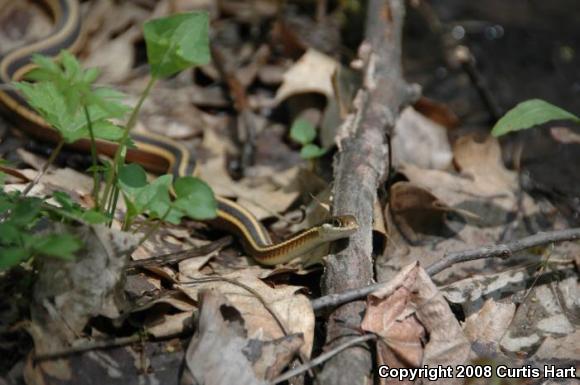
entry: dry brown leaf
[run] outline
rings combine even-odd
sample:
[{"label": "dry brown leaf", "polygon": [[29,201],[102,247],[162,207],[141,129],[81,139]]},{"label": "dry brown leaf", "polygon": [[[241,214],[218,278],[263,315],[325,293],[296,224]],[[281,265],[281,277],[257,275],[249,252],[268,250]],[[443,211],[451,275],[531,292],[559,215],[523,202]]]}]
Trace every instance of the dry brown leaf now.
[{"label": "dry brown leaf", "polygon": [[301,337],[297,335],[288,336],[278,341],[272,341],[264,335],[257,335],[248,330],[246,316],[231,302],[217,290],[204,289],[200,294],[200,315],[196,334],[192,339],[187,350],[185,358],[185,369],[180,384],[266,384],[264,376],[274,377],[287,365],[301,343]]},{"label": "dry brown leaf", "polygon": [[[578,303],[580,288],[572,261],[564,262],[562,261],[542,271],[536,271],[536,265],[491,275],[482,275],[462,280],[446,286],[441,289],[448,301],[456,306],[460,306],[467,317],[465,330],[470,339],[493,355],[500,351],[525,352],[536,349],[538,344],[545,338],[558,338],[575,333],[573,312],[580,307]],[[515,303],[520,303],[516,311]],[[569,347],[561,346],[566,351]]]},{"label": "dry brown leaf", "polygon": [[191,101],[194,90],[190,87],[180,87],[178,92],[166,82],[159,82],[156,87],[154,92],[145,102],[140,116],[140,120],[148,130],[175,139],[187,139],[197,136],[206,131],[213,131],[216,126],[226,124],[223,120],[212,116],[192,106]]},{"label": "dry brown leaf", "polygon": [[284,73],[286,72],[286,68],[281,65],[268,65],[266,64],[261,67],[257,75],[260,81],[267,85],[278,85],[282,83],[284,79]]},{"label": "dry brown leaf", "polygon": [[212,0],[172,0],[169,2],[170,8],[170,13],[182,13],[196,11],[204,11],[209,13],[211,21],[218,15],[218,1]]},{"label": "dry brown leaf", "polygon": [[102,71],[98,82],[107,84],[120,82],[128,79],[134,65],[135,52],[135,43],[142,36],[141,25],[150,16],[146,10],[131,2],[124,2],[118,3],[108,0],[90,3],[91,7],[88,12],[92,17],[87,19],[86,30],[91,36],[87,41],[83,49],[87,55],[83,63],[85,66],[98,68]]},{"label": "dry brown leaf", "polygon": [[503,164],[501,157],[501,150],[496,139],[489,136],[484,142],[479,143],[472,137],[461,137],[454,146],[455,161],[461,173],[457,175],[445,171],[427,170],[410,165],[406,165],[401,170],[410,180],[423,186],[451,206],[464,200],[466,195],[471,195],[482,199],[486,198],[506,209],[513,209],[515,192],[517,188],[517,178],[515,173],[507,170]]},{"label": "dry brown leaf", "polygon": [[374,201],[373,208],[373,253],[379,255],[383,253],[385,249],[386,245],[388,241],[388,237],[385,220],[382,207],[378,199]]},{"label": "dry brown leaf", "polygon": [[564,144],[576,144],[580,143],[580,134],[567,127],[550,127],[550,133],[553,139],[557,141]]},{"label": "dry brown leaf", "polygon": [[477,313],[472,314],[467,317],[463,328],[466,336],[472,344],[477,343],[491,349],[497,348],[501,339],[510,326],[512,320],[517,306],[512,302],[509,303],[497,302],[492,299],[488,299]]},{"label": "dry brown leaf", "polygon": [[146,329],[147,333],[157,338],[161,338],[171,336],[177,336],[181,334],[186,330],[191,329],[192,319],[192,312],[181,312],[183,313],[171,314],[164,314],[153,322],[146,325]]},{"label": "dry brown leaf", "polygon": [[336,69],[338,64],[336,60],[313,49],[309,49],[284,75],[284,81],[277,91],[275,100],[278,104],[289,97],[294,95],[306,93],[319,93],[329,98],[333,97],[334,93],[332,82],[332,76]]},{"label": "dry brown leaf", "polygon": [[2,33],[0,35],[0,46],[3,54],[12,49],[28,43],[42,39],[49,35],[53,31],[54,27],[49,14],[43,11],[41,7],[34,3],[21,1],[12,1],[8,1],[0,2],[0,25],[2,25]]},{"label": "dry brown leaf", "polygon": [[228,0],[224,1],[218,1],[218,8],[226,15],[232,15],[238,20],[248,22],[255,22],[256,18],[266,18],[273,17],[277,14],[279,5],[276,3],[269,0],[257,0],[250,2],[243,0]]},{"label": "dry brown leaf", "polygon": [[[412,300],[410,288],[415,284],[417,269],[408,269],[395,279],[397,288],[389,292],[388,296],[382,296],[378,297],[373,294],[367,298],[367,310],[361,325],[362,329],[379,335],[382,339],[377,344],[377,355],[378,365],[387,365],[392,368],[415,368],[421,365],[423,354],[422,341],[425,337],[425,331],[412,313],[407,308]],[[400,382],[394,379],[381,379],[381,384],[392,384],[397,383],[410,384],[413,382],[407,380]]]},{"label": "dry brown leaf", "polygon": [[413,104],[413,108],[421,114],[431,120],[448,129],[456,128],[459,124],[459,119],[455,113],[445,104],[422,96]]},{"label": "dry brown leaf", "polygon": [[[273,288],[267,285],[256,276],[261,274],[261,268],[249,268],[224,276],[223,278],[236,281],[256,291],[277,315],[289,333],[301,333],[304,337],[304,344],[301,348],[302,353],[306,358],[310,355],[313,343],[314,321],[314,316],[308,297],[297,293],[302,288],[294,286],[278,286]],[[202,283],[198,283],[194,286],[186,283],[192,279],[203,279],[207,276],[198,275],[193,277],[181,277],[179,289],[196,301],[200,290],[209,288],[219,290],[228,300],[234,306],[241,312],[246,322],[246,328],[251,336],[263,336],[264,339],[271,340],[283,337],[284,334],[279,325],[272,315],[255,296],[244,288],[228,282],[219,281],[220,277],[215,277],[218,281]]]},{"label": "dry brown leaf", "polygon": [[412,164],[425,169],[436,169],[443,170],[448,168],[451,164],[453,157],[447,135],[447,130],[442,126],[430,120],[419,113],[411,107],[407,107],[402,112],[394,128],[394,135],[392,140],[393,162],[394,168],[403,163]]},{"label": "dry brown leaf", "polygon": [[426,190],[415,184],[408,182],[398,182],[391,187],[389,197],[389,206],[393,221],[403,236],[412,244],[420,244],[426,236],[431,235],[439,234],[443,236],[451,233],[445,224],[445,218],[446,212],[452,211],[451,209]]},{"label": "dry brown leaf", "polygon": [[[363,329],[371,325],[370,329],[382,336],[387,347],[381,355],[392,360],[378,364],[397,365],[409,368],[426,365],[430,367],[466,364],[470,358],[470,346],[461,329],[459,324],[445,299],[423,269],[418,264],[414,263],[401,269],[399,273],[383,287],[369,296],[369,305],[374,308],[370,309],[363,322]],[[463,379],[450,378],[446,380],[445,384],[463,384]],[[428,340],[423,349],[421,341],[424,336],[428,336]]]},{"label": "dry brown leaf", "polygon": [[[577,331],[576,318],[580,308],[580,286],[577,273],[570,264],[547,269],[543,275],[543,279],[539,279],[531,289],[518,293],[514,299],[523,297],[508,331],[501,340],[501,346],[504,351],[530,353],[535,351],[537,344],[547,337],[559,338],[564,335],[572,335]],[[535,274],[528,272],[526,276],[535,278]]]},{"label": "dry brown leaf", "polygon": [[199,176],[209,184],[217,195],[238,198],[238,202],[258,218],[262,219],[286,211],[301,193],[295,183],[298,172],[297,167],[281,172],[275,172],[271,170],[273,176],[269,178],[262,178],[260,182],[247,177],[240,181],[234,181],[225,170],[224,163],[224,157],[219,155],[224,154],[227,145],[210,130],[207,130],[204,137],[204,147],[210,149],[215,155],[199,166]]},{"label": "dry brown leaf", "polygon": [[[417,260],[427,267],[448,252],[476,248],[477,246],[494,243],[506,236],[506,226],[512,224],[515,234],[529,234],[529,223],[539,231],[544,229],[541,222],[535,222],[540,215],[539,208],[528,195],[519,190],[515,173],[507,170],[502,164],[500,147],[496,139],[490,137],[479,144],[473,137],[465,137],[458,140],[454,148],[457,166],[461,173],[420,168],[414,165],[406,164],[400,170],[412,184],[421,187],[443,204],[451,209],[444,218],[444,226],[419,245],[412,245],[401,233],[396,226],[390,228],[390,241],[384,256],[377,258],[377,272],[381,280],[387,280],[402,266]],[[456,265],[440,274],[438,278],[443,280],[451,274],[458,274],[461,278],[476,271],[482,272],[486,261],[479,260]],[[530,219],[527,227],[522,227],[520,219],[522,215]],[[491,269],[499,269],[503,265],[500,263],[487,266]],[[390,223],[396,222],[391,218],[387,218]],[[422,217],[412,219],[420,222]],[[422,211],[419,216],[425,215]]]},{"label": "dry brown leaf", "polygon": [[548,336],[542,343],[534,355],[538,360],[543,361],[557,360],[568,361],[572,363],[576,363],[577,373],[579,369],[577,364],[580,363],[580,344],[577,342],[580,341],[580,330],[576,329],[574,332],[562,337],[558,336]]}]

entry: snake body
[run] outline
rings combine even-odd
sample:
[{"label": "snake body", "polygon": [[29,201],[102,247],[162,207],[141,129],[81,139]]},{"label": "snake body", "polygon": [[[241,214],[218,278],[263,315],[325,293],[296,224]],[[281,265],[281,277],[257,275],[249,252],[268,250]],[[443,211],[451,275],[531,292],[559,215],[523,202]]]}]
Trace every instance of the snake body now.
[{"label": "snake body", "polygon": [[[59,134],[42,119],[9,84],[13,81],[21,79],[32,67],[30,59],[36,53],[54,57],[63,49],[75,50],[81,44],[81,14],[78,0],[44,0],[54,19],[55,28],[53,33],[45,39],[13,50],[0,57],[0,108],[8,118],[15,120],[17,127],[35,139],[55,143],[59,140]],[[265,265],[275,265],[288,262],[298,258],[305,262],[311,262],[309,255],[335,240],[347,237],[356,231],[358,225],[353,215],[346,215],[333,217],[321,224],[299,233],[284,241],[273,244],[266,229],[250,212],[232,200],[218,196],[217,218],[214,223],[238,235],[246,252],[258,262]],[[137,148],[128,150],[126,158],[128,162],[137,162],[149,171],[158,173],[171,172],[175,177],[193,174],[196,166],[195,159],[184,146],[177,142],[152,133],[141,133],[130,135]],[[113,156],[117,147],[116,143],[99,140],[97,144],[97,151],[102,154]],[[74,143],[73,148],[89,152],[90,142],[85,138]]]}]

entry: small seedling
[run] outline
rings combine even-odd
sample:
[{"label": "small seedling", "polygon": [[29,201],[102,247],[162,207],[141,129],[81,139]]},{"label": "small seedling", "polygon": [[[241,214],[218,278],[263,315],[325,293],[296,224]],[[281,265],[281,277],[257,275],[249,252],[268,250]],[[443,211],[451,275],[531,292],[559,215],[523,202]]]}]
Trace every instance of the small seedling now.
[{"label": "small seedling", "polygon": [[316,139],[316,129],[311,123],[303,119],[298,119],[293,122],[290,131],[290,138],[302,145],[300,154],[303,159],[313,159],[318,158],[325,154],[327,150],[320,147],[312,142]]}]

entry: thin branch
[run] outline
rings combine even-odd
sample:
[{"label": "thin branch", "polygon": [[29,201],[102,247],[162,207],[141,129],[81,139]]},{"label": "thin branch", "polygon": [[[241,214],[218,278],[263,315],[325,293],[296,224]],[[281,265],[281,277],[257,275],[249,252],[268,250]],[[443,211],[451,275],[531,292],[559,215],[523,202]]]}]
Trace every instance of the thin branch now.
[{"label": "thin branch", "polygon": [[46,173],[51,164],[52,164],[62,149],[65,143],[65,139],[61,139],[58,143],[56,147],[53,151],[41,170],[36,176],[33,181],[28,184],[22,192],[22,196],[26,196],[31,190],[40,180]]},{"label": "thin branch", "polygon": [[[439,260],[426,268],[426,271],[431,277],[450,267],[458,263],[487,258],[499,257],[505,259],[511,257],[515,253],[525,249],[557,242],[580,240],[580,228],[571,229],[547,232],[543,232],[514,241],[502,244],[484,246],[476,249],[449,253]],[[385,285],[385,282],[381,282],[336,294],[327,295],[311,301],[311,305],[315,311],[328,307],[332,307],[365,297]]]},{"label": "thin branch", "polygon": [[472,250],[449,253],[439,260],[426,268],[426,272],[431,276],[433,276],[457,263],[465,262],[484,258],[499,257],[505,259],[510,258],[513,254],[522,250],[555,242],[570,241],[580,239],[580,228],[569,229],[547,232],[543,232],[514,241],[502,244],[486,246]]},{"label": "thin branch", "polygon": [[242,83],[235,72],[227,65],[226,60],[223,54],[216,44],[212,44],[211,47],[212,56],[217,69],[230,92],[234,107],[238,115],[237,120],[237,142],[241,145],[240,164],[240,170],[243,176],[248,167],[252,166],[254,162],[257,130],[255,120],[252,115],[247,95],[246,88]]},{"label": "thin branch", "polygon": [[174,332],[158,332],[155,336],[148,334],[146,330],[141,333],[129,336],[109,339],[97,340],[83,342],[71,347],[46,353],[36,354],[33,358],[35,362],[57,359],[89,351],[109,349],[122,346],[125,346],[140,342],[155,341],[162,341],[172,339],[178,337],[187,337],[191,335],[193,331],[192,329],[185,329],[184,331],[176,333]]},{"label": "thin branch", "polygon": [[206,255],[222,249],[231,243],[233,239],[231,236],[227,236],[206,245],[176,252],[162,255],[146,259],[129,261],[127,268],[139,268],[163,266],[165,265],[174,264],[190,258],[198,257]]},{"label": "thin branch", "polygon": [[456,59],[461,65],[464,70],[467,74],[474,87],[475,87],[482,101],[494,122],[498,120],[503,114],[502,109],[487,84],[486,80],[477,67],[475,59],[467,46],[457,46],[453,54],[456,56]]},{"label": "thin branch", "polygon": [[308,362],[300,366],[288,371],[271,381],[269,385],[275,385],[284,381],[288,380],[293,377],[301,374],[321,364],[342,351],[352,346],[371,340],[377,339],[376,334],[366,334],[349,340],[343,344],[336,347],[322,354]]}]

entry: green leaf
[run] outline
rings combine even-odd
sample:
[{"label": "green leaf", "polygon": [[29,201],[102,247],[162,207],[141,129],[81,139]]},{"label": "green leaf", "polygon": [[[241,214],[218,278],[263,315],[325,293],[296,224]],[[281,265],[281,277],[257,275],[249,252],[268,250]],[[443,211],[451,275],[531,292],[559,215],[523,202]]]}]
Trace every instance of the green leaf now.
[{"label": "green leaf", "polygon": [[53,193],[53,197],[61,207],[61,209],[80,221],[85,222],[91,224],[98,224],[107,222],[109,218],[104,214],[94,209],[88,210],[83,209],[78,203],[74,202],[70,196],[63,192],[57,191]]},{"label": "green leaf", "polygon": [[15,83],[15,87],[22,92],[30,105],[52,126],[59,131],[64,139],[69,143],[89,136],[88,126],[84,110],[86,106],[94,129],[95,138],[109,140],[118,140],[121,136],[121,130],[108,121],[113,118],[122,119],[131,108],[122,104],[123,94],[107,88],[98,88],[92,91],[92,84],[98,76],[98,71],[94,69],[83,70],[77,59],[67,51],[62,51],[57,62],[47,57],[35,55],[33,61],[39,67],[29,73],[36,83],[19,82]]},{"label": "green leaf", "polygon": [[[60,68],[56,62],[50,57],[35,53],[32,57],[32,62],[37,65],[38,69],[42,70],[46,73],[51,74],[54,76],[60,73]],[[38,78],[34,80],[39,80]]]},{"label": "green leaf", "polygon": [[[146,213],[152,218],[162,218],[170,209],[171,199],[170,201],[169,191],[173,177],[170,175],[162,175],[154,180],[150,183],[143,186],[137,187],[132,186],[120,180],[119,185],[125,199],[127,206],[127,214],[130,219],[142,213]],[[168,218],[174,223],[178,222],[182,214],[174,211],[169,211]],[[136,181],[136,186],[141,182]]]},{"label": "green leaf", "polygon": [[35,198],[27,198],[17,202],[15,205],[11,215],[10,216],[10,223],[11,223],[17,226],[26,226],[32,224],[40,212],[42,203],[42,200]]},{"label": "green leaf", "polygon": [[123,134],[123,129],[119,126],[114,124],[107,120],[100,120],[92,123],[95,136],[101,139],[112,141],[116,141],[120,140]]},{"label": "green leaf", "polygon": [[4,195],[0,195],[0,214],[2,214],[9,210],[10,210],[14,207],[14,203],[10,200],[8,196]]},{"label": "green leaf", "polygon": [[94,83],[100,74],[100,70],[97,68],[88,68],[84,73],[82,79],[83,82],[90,84]]},{"label": "green leaf", "polygon": [[4,245],[10,245],[17,244],[20,240],[20,230],[15,226],[9,222],[0,223],[0,243]]},{"label": "green leaf", "polygon": [[[170,198],[169,191],[173,177],[170,175],[162,175],[141,190],[137,195],[135,201],[138,206],[143,208],[143,211],[149,214],[153,218],[160,218],[164,216],[170,208]],[[170,210],[170,215],[176,215],[176,213],[172,214]]]},{"label": "green leaf", "polygon": [[107,112],[107,118],[111,118],[122,119],[132,108],[120,102],[125,99],[126,95],[113,89],[105,87],[101,87],[93,90],[87,98],[88,102],[99,107],[101,109]]},{"label": "green leaf", "polygon": [[204,12],[193,12],[195,13],[179,14],[147,22],[144,26],[144,36],[146,44],[148,60],[152,75],[157,78],[168,77],[178,72],[193,66],[206,64],[210,61],[209,38],[209,21],[208,14]]},{"label": "green leaf", "polygon": [[193,219],[199,220],[203,220],[215,218],[217,213],[217,202],[211,188],[204,182],[198,178],[188,176],[178,178],[174,184],[174,188],[176,196],[173,206],[184,212]]},{"label": "green leaf", "polygon": [[134,163],[130,163],[132,164],[123,165],[119,171],[119,181],[123,184],[130,188],[137,189],[143,187],[147,184],[147,176],[145,171],[141,165]]},{"label": "green leaf", "polygon": [[89,224],[100,224],[105,223],[109,220],[108,216],[96,210],[92,209],[84,212],[80,215],[80,219],[85,222]]},{"label": "green leaf", "polygon": [[67,211],[71,211],[75,209],[77,205],[67,193],[60,191],[55,191],[52,196],[55,200],[63,209]]},{"label": "green leaf", "polygon": [[26,249],[17,247],[0,247],[0,270],[4,270],[17,265],[21,262],[28,259],[30,256],[29,252]]},{"label": "green leaf", "polygon": [[69,260],[74,259],[75,255],[74,253],[81,249],[82,243],[78,238],[71,234],[62,233],[64,234],[52,234],[41,237],[34,237],[34,241],[31,245],[32,249],[37,253],[53,257]]},{"label": "green leaf", "polygon": [[328,151],[314,144],[308,144],[303,147],[302,147],[300,155],[303,159],[312,159],[317,158],[323,155]]},{"label": "green leaf", "polygon": [[290,137],[295,141],[303,145],[306,145],[310,143],[315,139],[316,135],[316,130],[314,126],[308,121],[303,119],[296,119],[293,123],[290,130]]},{"label": "green leaf", "polygon": [[549,103],[539,99],[533,99],[521,103],[506,113],[496,124],[492,130],[492,135],[497,137],[511,132],[529,128],[538,125],[554,120],[571,120],[579,123],[580,118],[571,113]]},{"label": "green leaf", "polygon": [[63,50],[60,55],[60,61],[62,65],[64,70],[64,74],[67,79],[79,82],[84,76],[82,68],[79,61],[67,50]]}]

